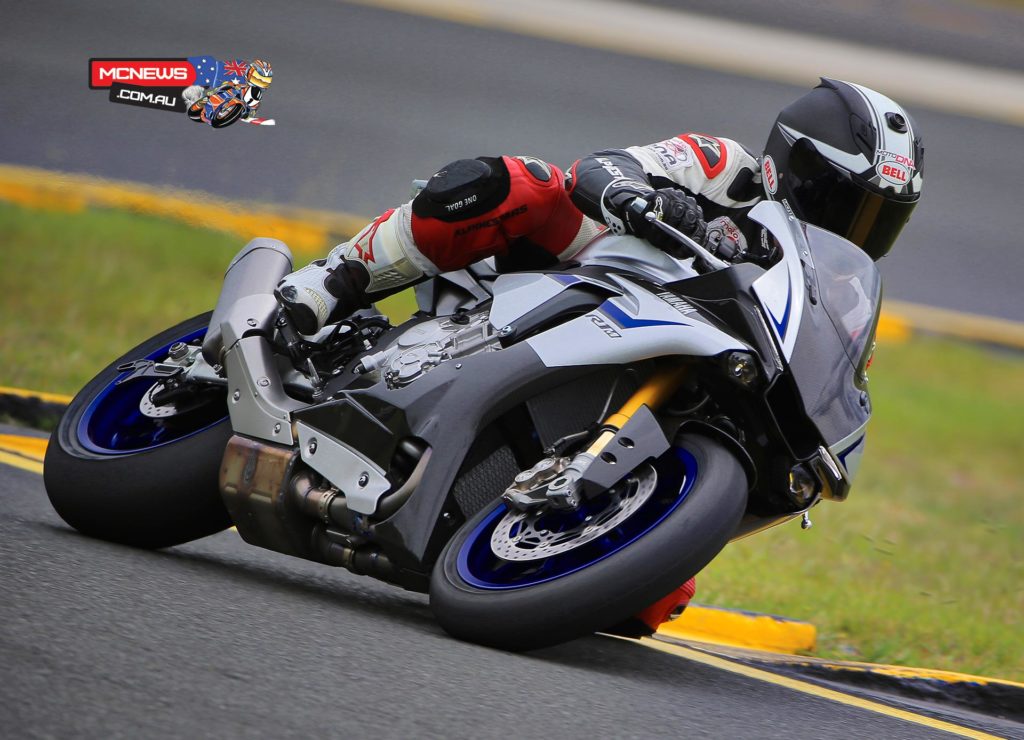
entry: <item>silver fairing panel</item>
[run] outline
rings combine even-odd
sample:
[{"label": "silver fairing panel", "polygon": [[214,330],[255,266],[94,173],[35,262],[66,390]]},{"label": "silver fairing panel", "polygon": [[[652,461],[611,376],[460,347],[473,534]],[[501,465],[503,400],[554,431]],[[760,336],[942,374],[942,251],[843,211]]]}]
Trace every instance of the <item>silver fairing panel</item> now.
[{"label": "silver fairing panel", "polygon": [[525,341],[548,367],[583,365],[622,364],[662,356],[712,356],[731,350],[748,350],[746,344],[712,326],[701,317],[699,311],[684,301],[667,301],[641,285],[644,281],[658,284],[683,280],[696,275],[688,260],[678,260],[636,238],[606,234],[595,240],[576,257],[582,265],[608,268],[607,276],[599,277],[562,273],[524,273],[499,276],[494,285],[494,300],[491,311],[491,325],[498,331],[565,291],[586,283],[602,286],[611,296],[595,310],[530,338]]},{"label": "silver fairing panel", "polygon": [[579,365],[620,364],[663,356],[713,356],[732,350],[750,350],[744,342],[719,330],[700,318],[699,312],[691,307],[681,311],[658,296],[619,274],[613,279],[621,294],[611,297],[595,310],[525,341],[548,367]]}]

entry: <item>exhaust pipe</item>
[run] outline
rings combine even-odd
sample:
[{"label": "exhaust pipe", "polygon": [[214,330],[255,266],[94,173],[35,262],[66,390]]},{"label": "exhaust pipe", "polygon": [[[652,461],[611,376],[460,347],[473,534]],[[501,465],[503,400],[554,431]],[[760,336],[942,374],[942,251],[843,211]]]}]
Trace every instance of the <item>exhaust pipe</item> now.
[{"label": "exhaust pipe", "polygon": [[291,252],[283,242],[272,238],[258,237],[250,241],[234,258],[226,271],[222,289],[211,319],[202,347],[203,356],[210,365],[219,364],[223,343],[221,324],[234,304],[241,299],[253,295],[270,295],[281,278],[293,270],[293,262]]}]

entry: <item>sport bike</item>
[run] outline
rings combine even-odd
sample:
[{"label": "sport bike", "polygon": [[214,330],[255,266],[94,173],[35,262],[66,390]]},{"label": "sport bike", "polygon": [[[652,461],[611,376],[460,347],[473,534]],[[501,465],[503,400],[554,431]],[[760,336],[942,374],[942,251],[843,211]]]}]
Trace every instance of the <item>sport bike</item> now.
[{"label": "sport bike", "polygon": [[512,650],[540,648],[607,628],[659,599],[707,565],[728,542],[802,515],[821,500],[844,500],[861,458],[871,408],[866,373],[880,306],[880,278],[872,261],[850,242],[793,218],[782,205],[765,201],[750,211],[776,256],[769,264],[727,264],[664,223],[654,222],[678,243],[680,258],[633,237],[604,232],[569,263],[551,269],[499,275],[485,262],[416,286],[418,312],[397,327],[373,311],[362,312],[308,337],[296,334],[271,293],[279,279],[292,270],[291,255],[282,242],[255,238],[231,262],[214,312],[191,318],[127,352],[79,392],[55,429],[45,460],[45,484],[53,506],[68,524],[89,535],[146,548],[170,547],[234,526],[245,542],[426,592],[440,626],[458,638]]}]

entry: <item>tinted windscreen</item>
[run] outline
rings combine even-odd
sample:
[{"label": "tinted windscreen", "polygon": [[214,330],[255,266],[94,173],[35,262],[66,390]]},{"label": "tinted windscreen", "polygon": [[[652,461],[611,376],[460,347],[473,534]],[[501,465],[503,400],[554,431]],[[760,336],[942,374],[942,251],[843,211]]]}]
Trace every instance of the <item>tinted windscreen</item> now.
[{"label": "tinted windscreen", "polygon": [[873,262],[862,250],[824,230],[807,224],[806,233],[816,275],[821,302],[844,346],[848,357],[855,367],[859,365],[871,341],[881,299],[881,278]]},{"label": "tinted windscreen", "polygon": [[826,446],[831,447],[863,427],[870,414],[866,391],[858,379],[858,370],[872,341],[880,297],[880,279],[872,260],[853,244],[826,231],[807,225],[806,232],[811,260],[805,260],[806,278],[816,284],[815,299],[806,299],[799,330],[789,366],[806,414],[816,426]]}]

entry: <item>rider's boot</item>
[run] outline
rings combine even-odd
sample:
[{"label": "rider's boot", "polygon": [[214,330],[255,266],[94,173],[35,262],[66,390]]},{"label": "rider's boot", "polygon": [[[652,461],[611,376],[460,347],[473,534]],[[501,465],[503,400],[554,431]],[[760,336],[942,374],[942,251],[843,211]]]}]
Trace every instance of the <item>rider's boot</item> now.
[{"label": "rider's boot", "polygon": [[418,253],[408,223],[411,203],[396,209],[388,210],[364,228],[352,239],[335,247],[325,259],[318,260],[282,279],[275,290],[275,295],[297,331],[307,336],[317,333],[328,322],[342,318],[421,279],[427,274],[436,274],[437,269]]},{"label": "rider's boot", "polygon": [[340,299],[327,288],[327,282],[333,277],[333,271],[327,267],[328,259],[320,259],[299,270],[288,275],[279,282],[275,291],[275,296],[286,312],[294,328],[301,334],[312,335],[319,331],[327,322],[329,317],[337,307]]}]

